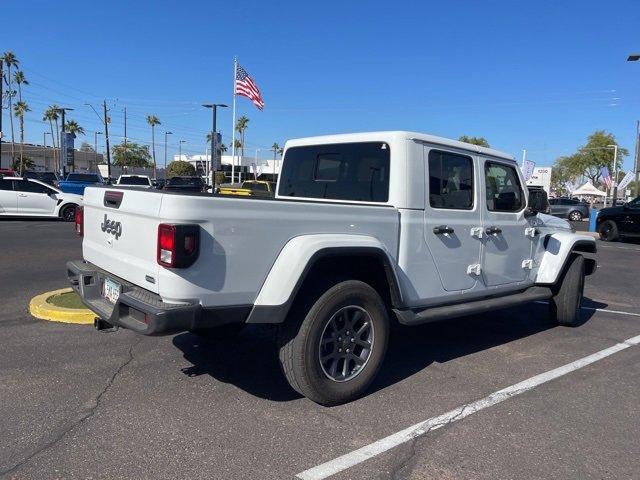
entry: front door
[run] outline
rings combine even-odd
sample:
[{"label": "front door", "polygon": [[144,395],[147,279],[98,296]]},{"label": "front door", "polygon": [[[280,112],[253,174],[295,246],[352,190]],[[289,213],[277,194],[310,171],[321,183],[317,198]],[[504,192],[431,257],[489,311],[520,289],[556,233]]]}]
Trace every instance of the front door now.
[{"label": "front door", "polygon": [[14,180],[2,179],[0,177],[0,213],[4,214],[11,215],[16,213],[16,209],[17,201],[16,193],[13,189]]},{"label": "front door", "polygon": [[53,194],[55,191],[40,183],[27,180],[15,181],[15,188],[17,195],[17,209],[19,214],[46,215],[52,215],[56,207],[57,200]]},{"label": "front door", "polygon": [[485,195],[485,201],[483,205],[483,239],[484,244],[482,264],[482,275],[486,286],[494,286],[512,284],[524,281],[528,275],[527,266],[523,261],[531,259],[532,241],[526,234],[526,228],[530,226],[524,215],[526,206],[525,193],[515,163],[495,160],[481,159],[481,165]]},{"label": "front door", "polygon": [[477,195],[478,176],[474,167],[474,159],[468,155],[425,146],[426,176],[427,193],[424,214],[424,233],[427,247],[433,258],[444,289],[448,291],[458,291],[471,289],[476,285],[480,271],[481,240],[478,235],[481,227],[481,208]]}]

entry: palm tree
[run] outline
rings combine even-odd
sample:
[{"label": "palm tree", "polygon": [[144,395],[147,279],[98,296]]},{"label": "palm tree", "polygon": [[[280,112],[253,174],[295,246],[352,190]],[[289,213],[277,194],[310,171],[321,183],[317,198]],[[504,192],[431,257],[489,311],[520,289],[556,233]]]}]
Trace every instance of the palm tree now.
[{"label": "palm tree", "polygon": [[278,154],[282,154],[283,150],[279,145],[277,142],[274,142],[271,148],[273,152],[273,173],[275,176],[275,172],[276,158]]},{"label": "palm tree", "polygon": [[14,53],[10,51],[6,51],[2,56],[2,60],[7,67],[7,72],[4,80],[8,87],[7,95],[9,100],[10,126],[12,145],[11,153],[13,162],[15,159],[15,142],[13,118],[11,114],[13,107],[12,100],[15,93],[12,89],[13,80],[11,74],[11,68],[13,67],[17,68],[19,63],[18,59]]},{"label": "palm tree", "polygon": [[56,156],[56,139],[58,136],[54,133],[54,129],[53,124],[55,120],[56,128],[55,130],[58,134],[58,117],[59,119],[58,110],[58,106],[54,104],[49,106],[45,111],[43,115],[43,121],[48,121],[50,125],[53,147],[53,155],[54,159],[53,161],[54,165],[54,169],[58,170],[59,167]]},{"label": "palm tree", "polygon": [[24,85],[29,85],[29,82],[27,81],[23,71],[18,70],[14,74],[13,81],[17,84],[18,88],[18,97],[20,102],[22,101],[22,97],[21,86]]},{"label": "palm tree", "polygon": [[221,143],[220,146],[220,150],[222,153],[226,153],[228,149],[228,147],[223,143]]},{"label": "palm tree", "polygon": [[85,135],[85,131],[83,127],[79,126],[79,124],[74,120],[68,120],[65,125],[64,128],[66,132],[76,135]]},{"label": "palm tree", "polygon": [[148,115],[146,118],[147,123],[151,126],[152,134],[152,151],[153,165],[153,169],[154,179],[156,176],[156,165],[155,142],[155,126],[161,124],[160,120],[154,115]]},{"label": "palm tree", "polygon": [[238,139],[235,139],[234,144],[236,152],[238,149],[242,149],[243,147],[242,141]]},{"label": "palm tree", "polygon": [[241,151],[241,157],[245,157],[244,156],[245,132],[248,127],[249,119],[244,115],[237,119],[235,128],[238,133],[239,131],[240,137],[241,147],[240,145]]},{"label": "palm tree", "polygon": [[15,104],[14,109],[14,113],[17,118],[19,118],[20,132],[20,175],[22,175],[24,171],[23,153],[24,137],[24,114],[30,110],[26,102],[20,101]]}]

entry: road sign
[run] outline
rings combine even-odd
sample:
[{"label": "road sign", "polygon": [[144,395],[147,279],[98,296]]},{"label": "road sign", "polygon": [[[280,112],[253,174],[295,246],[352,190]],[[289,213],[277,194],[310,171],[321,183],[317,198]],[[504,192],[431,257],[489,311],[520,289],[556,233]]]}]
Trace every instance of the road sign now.
[{"label": "road sign", "polygon": [[74,143],[75,135],[71,133],[66,132],[62,132],[60,140],[61,140],[61,150],[63,159],[66,166],[74,166]]}]

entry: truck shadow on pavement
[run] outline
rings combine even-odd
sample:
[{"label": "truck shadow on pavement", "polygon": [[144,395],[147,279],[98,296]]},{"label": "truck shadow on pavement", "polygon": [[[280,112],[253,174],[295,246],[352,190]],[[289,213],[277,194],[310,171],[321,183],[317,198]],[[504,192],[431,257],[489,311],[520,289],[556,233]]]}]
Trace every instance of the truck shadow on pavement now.
[{"label": "truck shadow on pavement", "polygon": [[[532,304],[526,306],[430,324],[412,327],[400,326],[392,330],[386,357],[379,374],[366,395],[370,395],[405,379],[434,363],[442,363],[534,335],[553,328],[561,328],[549,320],[547,312],[548,306],[543,304]],[[209,375],[221,382],[232,384],[252,395],[272,401],[289,401],[301,398],[287,383],[280,370],[275,339],[275,329],[251,325],[236,339],[216,341],[203,339],[191,333],[186,333],[174,336],[173,343],[193,366],[183,369],[183,374],[190,376]],[[581,321],[585,324],[595,313],[594,308],[606,308],[606,304],[584,297]]]}]

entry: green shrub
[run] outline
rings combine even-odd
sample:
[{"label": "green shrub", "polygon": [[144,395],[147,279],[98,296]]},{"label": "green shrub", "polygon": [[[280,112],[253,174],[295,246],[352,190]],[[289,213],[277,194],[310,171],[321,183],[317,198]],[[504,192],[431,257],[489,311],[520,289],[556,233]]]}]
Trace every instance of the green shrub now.
[{"label": "green shrub", "polygon": [[184,161],[172,161],[167,168],[167,172],[166,177],[171,178],[177,176],[196,176],[196,169],[191,163]]}]

